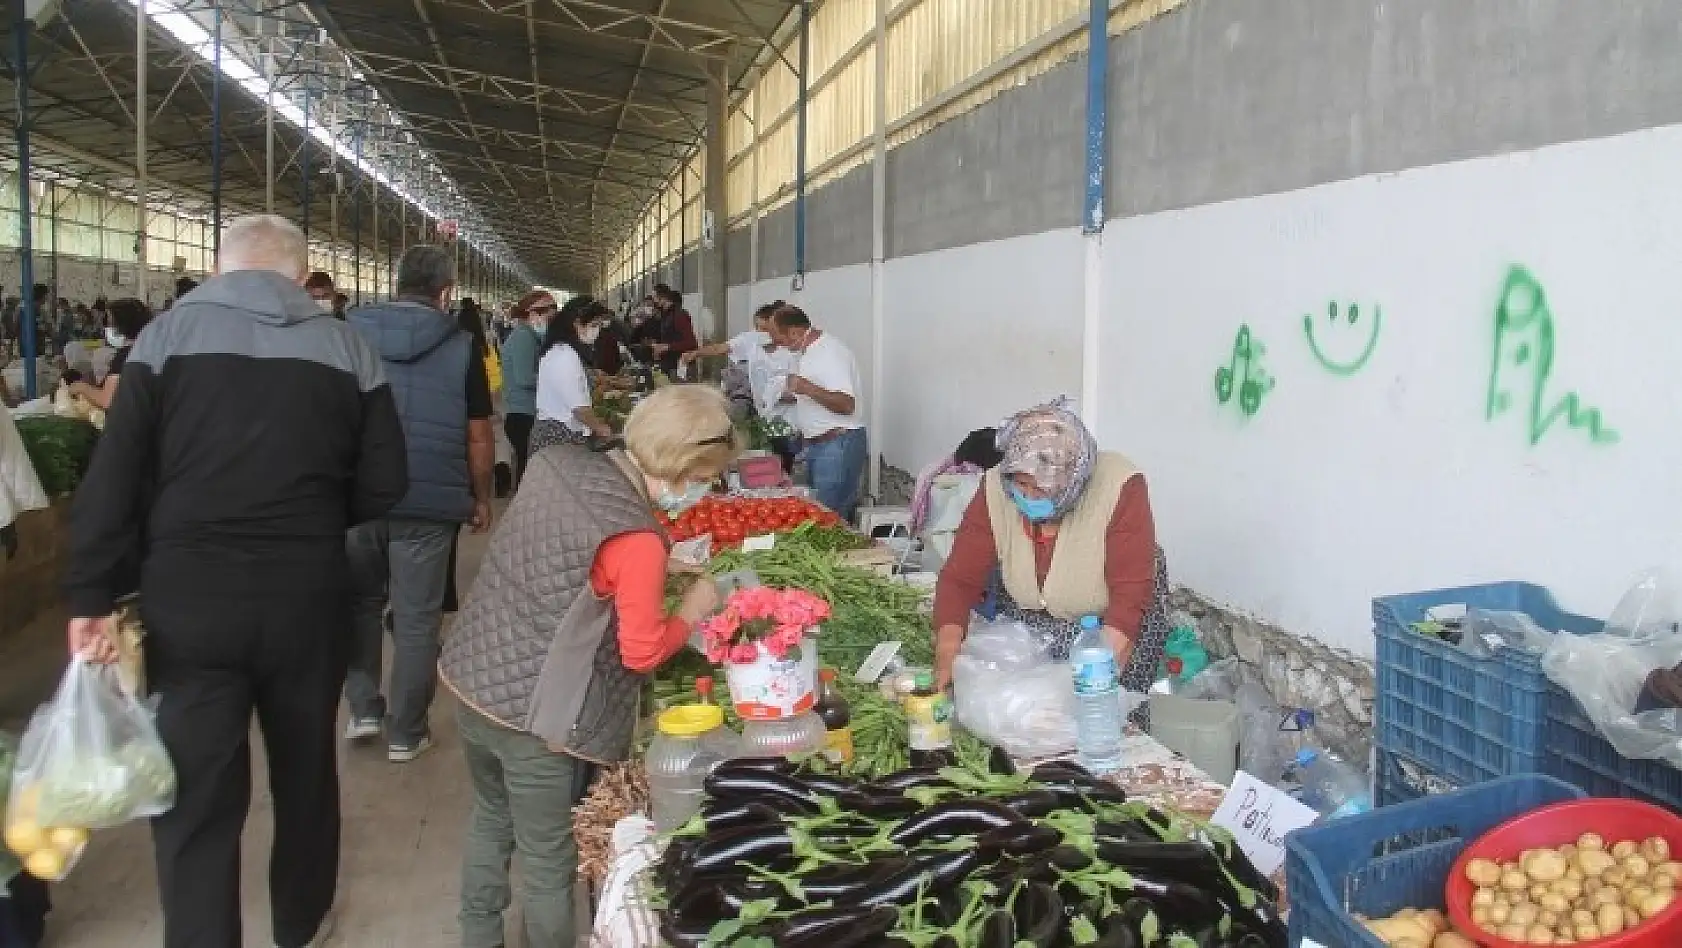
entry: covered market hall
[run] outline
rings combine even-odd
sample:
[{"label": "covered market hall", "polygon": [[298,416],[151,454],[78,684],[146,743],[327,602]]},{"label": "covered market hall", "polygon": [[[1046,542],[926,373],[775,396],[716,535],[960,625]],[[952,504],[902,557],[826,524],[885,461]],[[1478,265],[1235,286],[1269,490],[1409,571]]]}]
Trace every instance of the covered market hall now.
[{"label": "covered market hall", "polygon": [[[1682,743],[1670,721],[1682,703],[1682,405],[1673,370],[1682,347],[1682,0],[6,0],[0,27],[0,622],[0,948],[558,948],[1149,945],[1141,920],[1171,948],[1429,948],[1590,943],[1575,921],[1681,945]],[[1373,881],[1361,822],[1446,794],[1467,794],[1465,842],[1522,813],[1585,796],[1643,802],[1641,834],[1549,840],[1569,871],[1626,891],[1613,920],[1535,877],[1491,919],[1502,872],[1531,865],[1515,848],[1486,887],[1449,856],[1406,895]],[[1204,874],[1176,912],[1134,883],[1139,846],[1191,846]],[[1054,896],[1065,928],[1037,930],[1032,915]]]}]

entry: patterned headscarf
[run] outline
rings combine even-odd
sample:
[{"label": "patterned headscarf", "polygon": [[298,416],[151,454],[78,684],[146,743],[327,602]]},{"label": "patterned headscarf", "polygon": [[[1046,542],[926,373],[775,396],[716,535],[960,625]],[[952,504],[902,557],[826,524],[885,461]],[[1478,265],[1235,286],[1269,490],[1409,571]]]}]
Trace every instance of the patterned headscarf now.
[{"label": "patterned headscarf", "polygon": [[1003,423],[998,430],[997,445],[1003,456],[999,468],[1003,475],[1020,474],[1030,476],[1045,495],[1053,500],[1058,517],[1067,514],[1076,506],[1088,485],[1097,457],[1096,441],[1080,419],[1068,406],[1067,399],[1060,397],[1054,401],[1017,414]]}]

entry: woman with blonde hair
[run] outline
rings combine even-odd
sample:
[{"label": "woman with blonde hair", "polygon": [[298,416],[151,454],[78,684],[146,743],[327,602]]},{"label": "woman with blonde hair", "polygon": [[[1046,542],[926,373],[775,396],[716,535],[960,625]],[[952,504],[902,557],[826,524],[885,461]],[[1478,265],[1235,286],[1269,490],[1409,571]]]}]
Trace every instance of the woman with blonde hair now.
[{"label": "woman with blonde hair", "polygon": [[714,583],[698,581],[670,615],[663,605],[669,547],[656,512],[675,515],[700,500],[741,449],[722,394],[702,386],[673,386],[657,392],[634,409],[624,430],[625,449],[599,452],[577,444],[556,444],[533,453],[521,488],[493,535],[476,581],[444,643],[439,673],[461,702],[458,718],[474,799],[464,851],[460,917],[463,948],[495,948],[504,944],[503,915],[510,905],[509,860],[518,851],[521,861],[526,944],[532,948],[574,948],[573,887],[577,858],[570,813],[587,788],[592,767],[629,758],[642,679],[685,645],[695,625],[719,605]]}]

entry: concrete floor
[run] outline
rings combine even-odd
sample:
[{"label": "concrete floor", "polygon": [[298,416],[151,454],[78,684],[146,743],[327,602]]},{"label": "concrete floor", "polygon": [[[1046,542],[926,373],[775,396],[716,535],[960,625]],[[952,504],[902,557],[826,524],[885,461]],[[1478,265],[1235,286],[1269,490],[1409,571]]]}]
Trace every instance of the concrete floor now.
[{"label": "concrete floor", "polygon": [[[447,948],[459,944],[456,920],[460,847],[471,799],[457,743],[454,703],[442,689],[432,712],[435,750],[408,766],[387,763],[383,746],[342,747],[343,836],[336,933],[330,944],[366,948]],[[97,833],[84,859],[64,883],[55,886],[47,945],[80,948],[149,948],[161,944],[162,919],[157,903],[149,830],[143,823]],[[32,708],[51,694],[64,663],[63,616],[45,616],[26,633],[0,645],[0,722],[10,728],[25,723]],[[244,838],[242,884],[244,893],[246,946],[271,946],[266,867],[273,826],[260,739],[253,734],[254,796]],[[465,595],[486,540],[464,533],[459,558],[459,588]]]}]

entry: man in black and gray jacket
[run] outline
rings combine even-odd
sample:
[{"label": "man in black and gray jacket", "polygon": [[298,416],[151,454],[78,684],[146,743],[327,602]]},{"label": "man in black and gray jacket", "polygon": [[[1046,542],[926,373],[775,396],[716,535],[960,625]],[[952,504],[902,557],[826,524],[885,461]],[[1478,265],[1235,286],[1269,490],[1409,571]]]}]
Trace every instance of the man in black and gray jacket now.
[{"label": "man in black and gray jacket", "polygon": [[[406,437],[409,490],[385,516],[351,530],[347,541],[354,590],[352,655],[345,691],[351,716],[346,735],[351,740],[373,739],[384,732],[390,762],[409,763],[432,746],[426,718],[435,693],[444,604],[454,543],[464,523],[479,531],[489,528],[495,454],[492,399],[483,357],[476,340],[447,309],[457,279],[452,255],[437,246],[410,247],[398,264],[395,301],[359,307],[349,313],[349,323],[379,354]],[[381,693],[383,610],[390,602],[393,645],[389,713]]]},{"label": "man in black and gray jacket", "polygon": [[115,659],[110,614],[125,582],[125,558],[138,547],[148,683],[159,699],[157,726],[178,774],[176,805],[153,823],[165,948],[224,948],[242,944],[239,848],[251,791],[249,732],[254,711],[264,736],[275,822],[270,878],[274,942],[280,948],[315,946],[327,938],[336,885],[341,830],[334,726],[350,637],[350,593],[344,537],[348,528],[385,514],[408,490],[403,433],[379,358],[346,324],[324,316],[301,286],[309,268],[302,231],[278,216],[253,216],[232,222],[223,236],[217,273],[149,325],[134,344],[87,477],[75,496],[67,583],[70,649],[99,661]]}]

